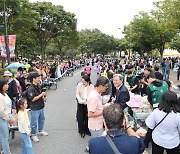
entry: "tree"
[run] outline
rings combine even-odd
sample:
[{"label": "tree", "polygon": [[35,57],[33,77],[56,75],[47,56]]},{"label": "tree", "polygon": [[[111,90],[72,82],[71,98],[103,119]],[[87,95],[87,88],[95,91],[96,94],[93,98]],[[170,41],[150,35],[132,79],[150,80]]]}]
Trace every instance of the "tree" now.
[{"label": "tree", "polygon": [[73,49],[71,48],[76,49],[77,47],[77,40],[78,42],[77,37],[78,39],[77,35],[77,31],[76,29],[77,25],[77,21],[74,14],[73,14],[69,12],[67,12],[67,17],[69,21],[68,23],[62,32],[61,35],[58,36],[54,38],[54,41],[59,51],[59,55],[60,54],[64,55],[65,54],[62,50],[62,49],[66,50]]},{"label": "tree", "polygon": [[[7,20],[8,34],[10,35],[14,34],[17,36],[16,43],[16,48],[15,53],[18,58],[19,53],[21,53],[21,55],[27,55],[24,53],[31,53],[35,46],[35,42],[30,38],[31,30],[32,28],[36,27],[37,21],[39,17],[39,15],[36,11],[32,10],[32,7],[31,2],[30,4],[28,0],[15,0],[17,1],[12,0],[8,0],[7,2],[6,0]],[[0,13],[0,17],[1,16],[5,15],[3,13],[3,1],[0,1],[0,10],[2,10]],[[2,17],[0,20],[1,23],[4,23],[4,18]],[[4,35],[3,29],[0,31],[1,35]]]},{"label": "tree", "polygon": [[44,58],[46,47],[50,41],[58,36],[60,36],[64,31],[64,30],[71,21],[70,17],[68,13],[64,11],[63,7],[59,5],[56,6],[49,2],[36,2],[38,3],[33,3],[33,7],[40,15],[40,19],[36,28],[33,29],[33,37],[36,42],[37,42],[39,47],[40,47],[41,54]]},{"label": "tree", "polygon": [[160,1],[153,4],[156,6],[156,10],[154,10],[152,11],[152,15],[153,15],[157,25],[156,27],[156,31],[155,35],[156,39],[156,48],[160,50],[159,51],[162,58],[163,55],[163,52],[165,48],[166,43],[171,42],[171,41],[177,33],[180,26],[179,22],[180,14],[179,9],[180,11],[180,6],[178,0],[163,0],[165,1]]},{"label": "tree", "polygon": [[[179,0],[161,0],[157,2],[154,2],[154,7],[155,5],[156,9],[152,11],[152,14],[156,16],[155,17],[162,21],[165,21],[168,25],[171,28],[175,29],[179,29],[180,27],[180,5]],[[164,20],[161,20],[162,19]]]},{"label": "tree", "polygon": [[170,47],[179,51],[180,53],[180,35],[177,34],[174,38],[170,43]]},{"label": "tree", "polygon": [[87,29],[82,31],[79,34],[79,50],[83,52],[90,53],[95,53],[95,54],[99,53],[103,55],[106,55],[108,53],[116,50],[117,42],[114,37],[108,35],[103,33],[97,29],[94,29],[92,30]]},{"label": "tree", "polygon": [[132,49],[133,51],[138,52],[141,54],[144,52],[147,52],[149,55],[151,51],[154,47],[153,44],[154,44],[156,40],[154,36],[155,36],[155,32],[156,26],[155,20],[154,20],[145,12],[140,12],[139,14],[135,16],[133,20],[129,25],[124,27],[125,41],[126,39],[129,43],[128,42],[128,47]]}]

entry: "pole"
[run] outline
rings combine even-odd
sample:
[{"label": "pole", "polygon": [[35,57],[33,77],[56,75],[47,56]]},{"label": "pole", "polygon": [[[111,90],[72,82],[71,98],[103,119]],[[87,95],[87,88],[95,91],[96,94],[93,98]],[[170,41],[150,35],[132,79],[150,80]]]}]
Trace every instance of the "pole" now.
[{"label": "pole", "polygon": [[7,29],[7,24],[6,11],[6,7],[5,0],[4,1],[4,19],[5,33],[5,41],[6,51],[8,64],[9,66],[10,62],[10,55],[9,42],[8,34]]}]

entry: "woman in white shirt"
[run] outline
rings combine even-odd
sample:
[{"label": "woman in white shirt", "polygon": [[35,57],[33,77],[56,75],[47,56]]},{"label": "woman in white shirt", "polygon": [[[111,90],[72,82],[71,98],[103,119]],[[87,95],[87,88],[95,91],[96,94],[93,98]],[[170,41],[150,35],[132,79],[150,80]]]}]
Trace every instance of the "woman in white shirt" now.
[{"label": "woman in white shirt", "polygon": [[146,126],[147,124],[148,128],[153,129],[164,117],[164,120],[153,130],[152,135],[152,154],[163,154],[165,149],[167,153],[168,154],[180,154],[180,135],[179,137],[180,131],[180,105],[177,101],[177,97],[176,93],[171,91],[167,91],[167,92],[163,94],[162,99],[160,103],[158,108],[153,111],[146,120]]},{"label": "woman in white shirt", "polygon": [[78,118],[78,127],[79,133],[83,139],[85,136],[85,134],[90,135],[89,128],[88,130],[88,125],[87,108],[87,98],[90,93],[94,88],[94,87],[91,83],[90,78],[89,76],[85,74],[82,79],[82,80],[77,86],[76,94],[76,98],[78,102],[77,116]]},{"label": "woman in white shirt", "polygon": [[12,104],[11,100],[7,94],[8,88],[8,82],[7,80],[3,78],[4,79],[0,79],[0,148],[3,148],[3,150],[5,154],[10,154],[9,141],[8,143],[9,138],[9,134],[8,123],[11,123],[9,124],[16,122],[16,120],[14,119],[10,119],[10,116],[12,108]]},{"label": "woman in white shirt", "polygon": [[61,68],[60,63],[59,63],[56,69],[57,78],[59,79],[61,76]]}]

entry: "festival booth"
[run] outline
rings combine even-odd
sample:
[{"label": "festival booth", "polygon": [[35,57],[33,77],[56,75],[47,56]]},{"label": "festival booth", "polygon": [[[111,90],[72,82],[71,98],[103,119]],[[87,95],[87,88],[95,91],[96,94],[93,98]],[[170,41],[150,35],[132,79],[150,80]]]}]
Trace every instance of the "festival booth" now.
[{"label": "festival booth", "polygon": [[180,57],[180,53],[176,50],[170,49],[165,49],[163,53],[163,57]]}]

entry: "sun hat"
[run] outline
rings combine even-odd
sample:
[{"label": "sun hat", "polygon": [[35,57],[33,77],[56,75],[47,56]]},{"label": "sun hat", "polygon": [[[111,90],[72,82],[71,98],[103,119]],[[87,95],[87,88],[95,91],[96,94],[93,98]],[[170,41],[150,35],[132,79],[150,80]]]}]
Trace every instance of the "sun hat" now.
[{"label": "sun hat", "polygon": [[141,101],[141,96],[139,95],[133,95],[135,96],[131,96],[130,101],[126,103],[129,107],[135,107],[142,108],[143,106],[142,102]]},{"label": "sun hat", "polygon": [[12,75],[13,74],[9,71],[5,71],[3,77],[7,76],[11,77]]}]

